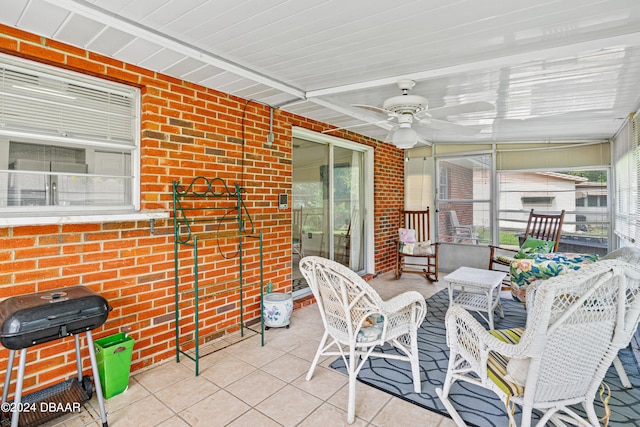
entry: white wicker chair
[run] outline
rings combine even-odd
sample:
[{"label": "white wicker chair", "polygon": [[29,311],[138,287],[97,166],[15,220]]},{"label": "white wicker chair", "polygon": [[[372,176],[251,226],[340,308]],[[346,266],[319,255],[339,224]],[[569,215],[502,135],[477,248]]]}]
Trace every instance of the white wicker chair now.
[{"label": "white wicker chair", "polygon": [[[300,268],[316,299],[325,328],[323,336],[307,376],[307,381],[311,379],[320,356],[341,356],[347,368],[349,377],[348,422],[353,424],[355,417],[355,386],[358,373],[369,357],[382,357],[410,361],[415,393],[421,393],[421,387],[417,343],[417,331],[426,316],[426,305],[424,297],[416,291],[410,291],[397,296],[387,301],[383,301],[374,289],[353,271],[338,263],[321,257],[307,256],[300,261]],[[389,342],[407,356],[372,351],[377,347]]]},{"label": "white wicker chair", "polygon": [[[577,425],[600,426],[593,402],[599,387],[618,350],[627,346],[637,327],[640,316],[640,298],[637,298],[640,284],[640,267],[617,260],[598,262],[582,268],[578,274],[558,276],[535,284],[527,291],[528,310],[526,327],[507,331],[488,331],[465,310],[455,306],[449,309],[446,316],[447,341],[451,351],[447,375],[442,389],[435,390],[457,425],[465,425],[448,397],[454,383],[459,380],[471,382],[495,392],[505,403],[512,402],[522,407],[522,426],[530,427],[532,411],[537,410],[543,414],[537,425],[544,426],[549,421],[561,426],[563,421]],[[568,407],[577,404],[582,404],[588,416],[588,422]]]}]

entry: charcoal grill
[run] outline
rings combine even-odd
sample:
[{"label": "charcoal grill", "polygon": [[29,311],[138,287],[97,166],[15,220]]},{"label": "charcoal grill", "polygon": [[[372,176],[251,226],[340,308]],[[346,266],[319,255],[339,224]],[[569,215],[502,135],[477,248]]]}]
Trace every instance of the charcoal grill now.
[{"label": "charcoal grill", "polygon": [[[68,411],[58,408],[73,408],[72,403],[79,401],[83,403],[91,398],[92,388],[90,379],[82,376],[79,333],[86,332],[96,393],[100,408],[101,418],[104,427],[108,426],[91,331],[105,322],[111,309],[104,297],[83,286],[75,286],[8,298],[0,303],[0,343],[10,350],[1,402],[7,402],[8,393],[16,351],[20,351],[18,373],[11,417],[11,427],[37,426]],[[70,335],[74,335],[78,377],[22,397],[22,393],[27,349],[35,345],[52,341]],[[29,411],[18,411],[28,405]],[[54,408],[50,412],[46,408]]]}]

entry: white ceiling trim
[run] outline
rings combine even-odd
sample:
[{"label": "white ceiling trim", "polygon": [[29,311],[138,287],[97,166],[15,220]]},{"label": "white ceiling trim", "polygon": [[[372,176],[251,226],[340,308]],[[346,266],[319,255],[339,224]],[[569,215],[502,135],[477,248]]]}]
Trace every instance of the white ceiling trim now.
[{"label": "white ceiling trim", "polygon": [[55,6],[61,7],[72,13],[75,13],[102,23],[167,48],[246,78],[269,86],[304,100],[305,92],[299,89],[242,66],[209,53],[205,51],[186,44],[172,37],[163,35],[156,31],[120,16],[115,15],[98,7],[74,0],[44,0]]},{"label": "white ceiling trim", "polygon": [[545,49],[535,50],[527,52],[493,58],[435,69],[365,81],[356,83],[308,91],[305,96],[310,100],[317,97],[396,84],[400,80],[404,79],[415,80],[421,80],[486,69],[495,69],[500,67],[511,66],[515,63],[524,64],[535,61],[559,59],[565,57],[575,56],[577,52],[593,51],[620,46],[640,44],[640,32],[634,32],[628,34]]}]

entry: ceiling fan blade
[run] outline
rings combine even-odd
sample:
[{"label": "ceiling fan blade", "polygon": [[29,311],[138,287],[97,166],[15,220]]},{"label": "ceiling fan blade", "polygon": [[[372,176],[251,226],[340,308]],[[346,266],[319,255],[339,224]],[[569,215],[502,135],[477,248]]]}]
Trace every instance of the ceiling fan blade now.
[{"label": "ceiling fan blade", "polygon": [[321,133],[327,133],[335,131],[344,130],[345,130],[358,127],[370,125],[376,125],[385,123],[389,120],[380,120],[382,121],[369,122],[361,123],[353,125],[341,127],[338,127],[322,131]]},{"label": "ceiling fan blade", "polygon": [[352,106],[359,108],[360,108],[374,112],[378,114],[384,115],[386,117],[393,117],[393,113],[390,112],[379,107],[368,105],[356,104],[352,104]]},{"label": "ceiling fan blade", "polygon": [[428,113],[433,117],[439,118],[453,115],[478,112],[491,111],[495,110],[495,105],[489,102],[483,101],[476,101],[478,102],[473,102],[461,104],[453,106],[449,106],[433,108],[429,108]]},{"label": "ceiling fan blade", "polygon": [[385,138],[384,137],[383,141],[391,143],[393,134],[398,128],[399,130],[399,126],[400,125],[396,124],[389,128],[389,131]]},{"label": "ceiling fan blade", "polygon": [[466,126],[461,125],[441,120],[431,118],[422,120],[418,123],[424,126],[454,134],[469,136],[474,135],[480,132],[480,130]]}]

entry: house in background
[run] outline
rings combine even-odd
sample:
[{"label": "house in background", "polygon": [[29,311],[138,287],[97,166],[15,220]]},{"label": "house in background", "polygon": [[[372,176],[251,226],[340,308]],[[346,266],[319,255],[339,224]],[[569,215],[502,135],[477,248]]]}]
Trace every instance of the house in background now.
[{"label": "house in background", "polygon": [[[519,210],[528,213],[532,208],[536,211],[546,211],[557,212],[562,210],[566,211],[563,227],[563,233],[575,232],[575,216],[574,212],[576,207],[576,183],[587,181],[587,178],[556,172],[514,172],[506,175],[500,182],[500,197],[499,204],[512,210]],[[501,223],[501,227],[507,228],[521,229],[523,224],[507,220]]]},{"label": "house in background", "polygon": [[609,206],[607,182],[594,182],[589,181],[576,183],[576,208],[580,208],[582,213],[576,216],[576,223],[583,223],[577,225],[577,229],[581,231],[589,231],[589,229],[602,220],[602,210]]}]

